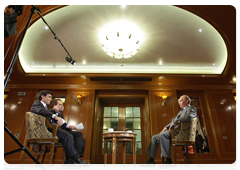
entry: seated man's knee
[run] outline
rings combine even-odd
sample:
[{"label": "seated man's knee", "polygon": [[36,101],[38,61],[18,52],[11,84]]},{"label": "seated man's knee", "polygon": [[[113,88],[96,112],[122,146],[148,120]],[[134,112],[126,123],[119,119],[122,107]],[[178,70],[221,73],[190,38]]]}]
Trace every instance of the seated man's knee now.
[{"label": "seated man's knee", "polygon": [[157,135],[152,136],[151,141],[155,143],[159,143],[159,140],[160,134],[155,134]]},{"label": "seated man's knee", "polygon": [[73,135],[69,133],[67,133],[66,138],[68,138],[68,139],[73,141],[74,139]]}]

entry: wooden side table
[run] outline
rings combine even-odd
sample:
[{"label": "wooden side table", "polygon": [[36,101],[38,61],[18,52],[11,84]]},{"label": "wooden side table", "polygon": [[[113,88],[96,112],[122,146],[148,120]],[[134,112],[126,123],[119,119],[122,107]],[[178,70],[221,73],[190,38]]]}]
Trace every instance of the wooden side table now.
[{"label": "wooden side table", "polygon": [[116,162],[116,150],[117,142],[122,143],[123,143],[123,148],[122,152],[123,158],[123,164],[127,163],[126,162],[126,142],[132,142],[133,144],[133,164],[136,164],[136,138],[137,134],[133,132],[119,131],[115,131],[111,132],[106,132],[103,134],[104,142],[104,164],[107,164],[107,142],[112,142],[112,164],[115,164]]}]

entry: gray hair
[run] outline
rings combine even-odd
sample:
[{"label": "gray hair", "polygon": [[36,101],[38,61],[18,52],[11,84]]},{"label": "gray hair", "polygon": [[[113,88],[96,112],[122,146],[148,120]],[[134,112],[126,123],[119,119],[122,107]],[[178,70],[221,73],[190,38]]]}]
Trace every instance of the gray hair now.
[{"label": "gray hair", "polygon": [[189,105],[190,103],[191,105],[191,100],[189,96],[185,95],[183,95],[184,100],[186,101],[187,99]]}]

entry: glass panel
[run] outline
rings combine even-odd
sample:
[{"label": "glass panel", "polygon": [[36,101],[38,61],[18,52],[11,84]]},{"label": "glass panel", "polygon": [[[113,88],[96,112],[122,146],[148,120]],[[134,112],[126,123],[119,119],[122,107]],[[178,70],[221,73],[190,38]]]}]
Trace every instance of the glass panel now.
[{"label": "glass panel", "polygon": [[127,142],[126,145],[126,154],[133,154],[132,143],[133,142]]},{"label": "glass panel", "polygon": [[118,117],[118,107],[112,107],[112,117]]},{"label": "glass panel", "polygon": [[133,117],[132,112],[132,107],[126,107],[126,117]]},{"label": "glass panel", "polygon": [[118,118],[111,118],[111,128],[115,129],[114,130],[114,131],[118,131]]},{"label": "glass panel", "polygon": [[140,107],[133,107],[133,117],[140,117]]},{"label": "glass panel", "polygon": [[133,119],[131,118],[126,118],[126,130],[132,130],[133,128]]},{"label": "glass panel", "polygon": [[[107,154],[110,155],[112,154],[112,142],[107,142]],[[102,142],[102,155],[104,155],[104,142]],[[117,142],[116,153],[117,155],[118,153],[118,144]]]},{"label": "glass panel", "polygon": [[111,127],[110,124],[110,118],[104,118],[103,121],[103,129],[107,129]]},{"label": "glass panel", "polygon": [[132,128],[137,129],[141,129],[141,127],[140,118],[135,118],[133,120],[135,121],[133,123],[134,127]]},{"label": "glass panel", "polygon": [[142,153],[142,149],[141,142],[137,142],[136,145],[136,153],[137,155],[141,155]]},{"label": "glass panel", "polygon": [[[107,132],[109,130],[103,130],[103,133]],[[102,141],[104,141],[103,137],[102,136]]]},{"label": "glass panel", "polygon": [[111,107],[104,107],[104,117],[111,117]]},{"label": "glass panel", "polygon": [[[127,142],[126,145],[126,154],[131,155],[129,154],[133,154],[132,142]],[[141,155],[142,153],[142,149],[141,142],[137,142],[136,145],[136,153],[137,155]]]},{"label": "glass panel", "polygon": [[137,133],[136,141],[141,141],[141,130],[133,130],[133,132]]}]

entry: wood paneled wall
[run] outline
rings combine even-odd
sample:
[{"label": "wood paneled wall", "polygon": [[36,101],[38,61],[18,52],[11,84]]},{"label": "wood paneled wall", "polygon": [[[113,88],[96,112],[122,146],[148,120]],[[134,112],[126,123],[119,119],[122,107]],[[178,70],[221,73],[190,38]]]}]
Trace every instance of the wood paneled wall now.
[{"label": "wood paneled wall", "polygon": [[214,148],[216,151],[216,157],[218,164],[219,162],[228,163],[233,163],[232,160],[236,159],[236,103],[230,90],[223,90],[221,91],[205,91],[205,99],[207,103],[208,112],[209,116],[212,133],[211,139],[212,138],[214,142],[213,143],[209,143],[210,147],[210,149]]},{"label": "wood paneled wall", "polygon": [[[169,124],[179,111],[179,109],[177,101],[177,95],[176,91],[172,90],[173,91],[155,90],[150,90],[149,93],[150,116],[150,120],[151,136],[158,134],[161,132],[165,125]],[[160,146],[157,155],[155,159],[155,163],[162,163],[161,154],[161,148]],[[165,103],[163,107],[162,103],[162,99],[160,96],[164,94],[167,95],[167,98]]]},{"label": "wood paneled wall", "polygon": [[[233,163],[236,159],[236,104],[231,90],[202,90],[200,94],[200,98],[202,105],[202,112],[204,116],[205,124],[210,147],[210,153],[198,153],[199,163]],[[97,158],[97,154],[96,136],[98,125],[98,116],[100,112],[99,108],[101,108],[95,90],[71,89],[66,91],[66,100],[64,114],[63,112],[65,118],[68,122],[83,123],[85,128],[82,131],[84,137],[87,141],[83,160],[87,161],[96,162]],[[177,101],[180,92],[176,90],[145,90],[148,95],[145,100],[143,116],[149,120],[147,125],[145,131],[147,137],[146,142],[147,146],[151,137],[161,131],[165,125],[171,121],[179,111],[179,107]],[[4,121],[8,123],[8,127],[13,134],[19,134],[19,139],[21,143],[24,143],[26,131],[25,126],[25,115],[26,111],[29,111],[32,105],[35,100],[38,89],[20,89],[14,88],[9,91],[8,96],[5,100],[4,105]],[[4,132],[4,153],[14,150],[19,148],[17,144]],[[19,163],[21,154],[17,153],[4,158],[7,163]],[[84,99],[80,107],[77,102],[76,94],[84,94]],[[162,106],[162,102],[159,95],[164,93],[168,96],[164,106]],[[60,149],[55,159],[55,163],[61,163],[61,154],[62,150]],[[196,163],[195,160],[194,155],[188,154],[187,158],[189,163]],[[179,152],[178,163],[184,163],[180,147],[177,151]],[[156,163],[161,163],[160,148],[156,158]],[[26,92],[26,96],[18,96],[17,94],[22,91]],[[29,157],[26,163],[33,163]],[[188,93],[185,89],[184,93]],[[95,130],[96,134],[92,134]]]}]

